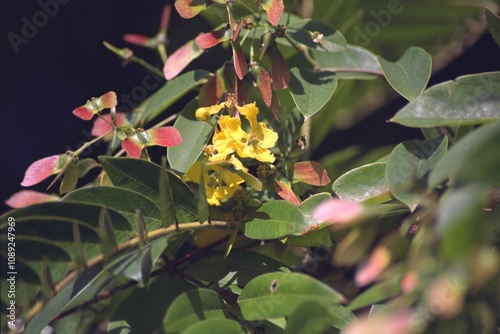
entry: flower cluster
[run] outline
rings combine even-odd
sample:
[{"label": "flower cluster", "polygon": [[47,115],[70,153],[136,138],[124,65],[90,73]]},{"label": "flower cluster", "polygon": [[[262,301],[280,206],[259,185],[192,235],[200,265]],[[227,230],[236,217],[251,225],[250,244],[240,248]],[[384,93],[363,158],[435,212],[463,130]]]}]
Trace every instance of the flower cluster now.
[{"label": "flower cluster", "polygon": [[[207,157],[207,165],[202,175],[202,164],[197,161],[185,176],[195,182],[200,181],[201,174],[206,189],[208,202],[211,205],[221,206],[221,201],[231,198],[236,190],[240,188],[240,184],[245,181],[240,175],[249,171],[238,158],[250,158],[265,163],[273,163],[276,159],[269,149],[274,147],[279,135],[267,127],[264,122],[257,122],[257,116],[259,112],[255,102],[241,106],[235,106],[236,116],[223,115],[219,116],[211,144],[206,146],[204,152]],[[218,113],[225,107],[231,108],[233,103],[227,102],[216,105],[197,109],[196,118],[201,121],[210,121],[210,116]],[[242,125],[242,120],[239,115],[243,115],[246,119],[249,126],[246,132]]]}]

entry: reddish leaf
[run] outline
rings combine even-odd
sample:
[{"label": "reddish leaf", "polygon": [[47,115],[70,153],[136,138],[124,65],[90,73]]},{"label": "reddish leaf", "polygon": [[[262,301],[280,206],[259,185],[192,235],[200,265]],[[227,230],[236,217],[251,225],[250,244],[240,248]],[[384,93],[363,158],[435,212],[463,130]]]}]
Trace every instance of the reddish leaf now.
[{"label": "reddish leaf", "polygon": [[129,138],[127,138],[122,141],[122,148],[126,151],[129,156],[135,158],[139,158],[141,155],[142,148],[140,144]]},{"label": "reddish leaf", "polygon": [[151,39],[148,37],[143,35],[137,34],[127,34],[123,35],[123,40],[131,44],[132,44],[140,46],[147,47],[151,45]]},{"label": "reddish leaf", "polygon": [[201,48],[205,49],[210,48],[228,39],[225,35],[225,34],[227,30],[225,29],[223,30],[216,30],[198,35],[195,39],[196,44]]},{"label": "reddish leaf", "polygon": [[92,110],[85,106],[81,106],[77,108],[75,108],[72,112],[73,114],[83,120],[90,120],[93,118],[94,114],[98,112],[96,109]]},{"label": "reddish leaf", "polygon": [[151,146],[155,145],[166,147],[176,146],[182,143],[182,139],[179,130],[171,126],[167,126],[158,128],[148,130],[151,135],[151,141],[147,144]]},{"label": "reddish leaf", "polygon": [[237,93],[237,101],[238,105],[245,105],[247,100],[248,95],[250,90],[248,84],[243,80],[237,82],[237,88],[238,86]]},{"label": "reddish leaf", "polygon": [[59,164],[60,155],[54,155],[36,161],[31,164],[26,171],[24,178],[21,185],[25,187],[31,186],[37,184],[52,175],[57,174],[60,169]]},{"label": "reddish leaf", "polygon": [[273,90],[272,92],[271,79],[269,73],[263,68],[255,64],[251,68],[252,73],[266,105],[269,107],[271,106]]},{"label": "reddish leaf", "polygon": [[279,90],[287,88],[291,77],[289,69],[281,53],[276,44],[271,45],[268,49],[270,59],[271,69],[271,74],[272,80],[277,90]]},{"label": "reddish leaf", "polygon": [[171,13],[171,6],[167,4],[168,5],[165,5],[163,9],[159,27],[159,32],[164,33],[166,33],[170,21]]},{"label": "reddish leaf", "polygon": [[188,66],[190,62],[197,58],[203,53],[203,49],[200,49],[196,44],[194,40],[187,43],[177,50],[172,54],[168,57],[163,69],[163,71],[167,80],[173,79],[175,77],[187,66]]},{"label": "reddish leaf", "polygon": [[232,41],[234,42],[236,41],[238,37],[242,26],[245,20],[241,19],[240,20],[235,28],[235,30],[233,32],[233,36]]},{"label": "reddish leaf", "polygon": [[175,3],[175,7],[181,17],[187,19],[191,18],[195,16],[199,13],[207,8],[206,4],[204,3],[200,3],[200,1],[196,0],[176,0]]},{"label": "reddish leaf", "polygon": [[286,181],[285,181],[274,179],[274,185],[277,192],[280,197],[289,202],[297,206],[300,206],[300,201],[298,197],[296,195],[291,188],[291,184]]},{"label": "reddish leaf", "polygon": [[12,195],[9,199],[8,198],[5,202],[7,205],[13,208],[21,208],[40,203],[59,200],[58,196],[53,195],[31,190],[22,190]]},{"label": "reddish leaf", "polygon": [[328,176],[326,170],[318,163],[314,161],[295,162],[293,169],[293,182],[300,182],[316,186],[323,186],[327,185],[331,181]]},{"label": "reddish leaf", "polygon": [[233,55],[234,67],[236,74],[241,81],[245,75],[246,75],[248,71],[247,62],[245,56],[241,47],[238,43],[232,43]]},{"label": "reddish leaf", "polygon": [[269,20],[273,25],[277,25],[284,10],[284,7],[283,0],[263,0],[263,8],[267,13]]},{"label": "reddish leaf", "polygon": [[115,91],[111,91],[104,94],[98,98],[98,103],[97,101],[99,111],[110,108],[116,107],[117,103],[117,97]]},{"label": "reddish leaf", "polygon": [[281,123],[281,107],[280,102],[274,91],[272,91],[272,99],[270,108],[273,114],[273,115],[278,122]]},{"label": "reddish leaf", "polygon": [[225,90],[225,81],[222,75],[222,70],[218,70],[214,75],[210,77],[206,83],[202,86],[198,95],[199,100],[198,102],[200,107],[214,105],[219,103]]}]

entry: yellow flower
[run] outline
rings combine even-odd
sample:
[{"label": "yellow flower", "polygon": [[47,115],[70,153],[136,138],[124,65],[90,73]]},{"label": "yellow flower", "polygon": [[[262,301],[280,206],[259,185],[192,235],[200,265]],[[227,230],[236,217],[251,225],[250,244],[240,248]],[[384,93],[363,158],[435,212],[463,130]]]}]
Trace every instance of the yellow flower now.
[{"label": "yellow flower", "polygon": [[202,107],[197,109],[195,113],[196,119],[201,121],[205,121],[210,118],[211,115],[218,113],[221,109],[225,107],[225,103],[220,103],[220,104],[208,107]]},{"label": "yellow flower", "polygon": [[242,158],[253,158],[262,162],[274,162],[275,158],[268,148],[274,147],[279,134],[267,128],[265,124],[257,121],[258,110],[254,103],[241,107],[237,107],[238,111],[247,118],[250,124],[250,133],[243,131],[240,117],[221,116],[218,121],[218,126],[212,140],[213,146],[216,150],[218,155],[224,158],[228,155],[235,152]]},{"label": "yellow flower", "polygon": [[[222,165],[215,164],[213,165],[207,165],[203,173],[203,180],[205,187],[208,205],[220,206],[221,202],[233,197],[235,191],[241,189],[240,184],[244,182],[242,178],[229,170]],[[200,178],[202,166],[201,162],[195,162],[185,176],[195,183],[200,183]]]},{"label": "yellow flower", "polygon": [[251,127],[250,131],[247,136],[243,146],[237,152],[240,157],[248,157],[253,158],[262,162],[274,162],[275,158],[273,154],[268,149],[274,147],[278,137],[277,133],[267,128],[267,126],[262,122],[257,122],[257,115],[259,111],[254,102],[237,108],[240,114],[244,115],[249,122]]}]

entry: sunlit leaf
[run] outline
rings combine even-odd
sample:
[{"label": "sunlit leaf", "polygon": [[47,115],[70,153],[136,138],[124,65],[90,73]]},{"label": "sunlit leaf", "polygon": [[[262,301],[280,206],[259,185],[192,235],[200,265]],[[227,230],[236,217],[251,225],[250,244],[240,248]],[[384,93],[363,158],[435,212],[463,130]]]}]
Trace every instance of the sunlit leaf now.
[{"label": "sunlit leaf", "polygon": [[358,202],[370,201],[370,203],[377,202],[384,202],[390,200],[389,187],[385,179],[385,173],[386,163],[380,162],[366,165],[354,169],[344,174],[334,181],[332,188],[336,195],[343,200]]},{"label": "sunlit leaf", "polygon": [[337,79],[334,73],[324,71],[320,72],[316,72],[306,69],[294,68],[291,70],[292,76],[290,82],[290,90],[293,99],[298,108],[304,116],[307,119],[319,111],[328,101],[332,96],[337,86]]},{"label": "sunlit leaf", "polygon": [[426,127],[472,125],[485,123],[494,120],[500,119],[500,72],[489,72],[487,73],[475,74],[463,76],[458,78],[454,81],[448,81],[434,86],[428,89],[402,109],[390,120],[406,126],[415,127]]},{"label": "sunlit leaf", "polygon": [[268,16],[269,20],[273,25],[277,25],[283,12],[284,8],[283,0],[263,0],[262,3],[262,7],[266,12]]},{"label": "sunlit leaf", "polygon": [[250,220],[244,224],[242,230],[247,237],[257,239],[274,239],[297,234],[309,228],[309,224],[300,210],[293,204],[286,201],[278,200],[264,203],[258,210],[250,215]]},{"label": "sunlit leaf", "polygon": [[432,68],[431,57],[426,51],[418,47],[412,47],[407,50],[399,60],[393,63],[386,60],[380,57],[378,59],[387,80],[391,86],[408,100],[412,101],[423,92],[430,78]]},{"label": "sunlit leaf", "polygon": [[242,291],[238,299],[238,305],[242,315],[245,320],[260,320],[291,315],[298,305],[304,302],[311,301],[315,301],[329,305],[335,305],[344,299],[342,295],[325,284],[307,275],[295,273],[288,273],[276,272],[262,275],[249,282]]}]

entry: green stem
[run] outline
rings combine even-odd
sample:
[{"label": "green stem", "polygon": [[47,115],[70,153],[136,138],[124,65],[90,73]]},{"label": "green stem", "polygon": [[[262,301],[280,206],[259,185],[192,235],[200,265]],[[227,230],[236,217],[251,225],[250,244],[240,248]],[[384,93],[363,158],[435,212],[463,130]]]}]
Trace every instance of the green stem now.
[{"label": "green stem", "polygon": [[136,56],[132,56],[130,59],[131,62],[134,62],[144,67],[150,71],[153,72],[163,78],[165,78],[164,74],[162,71],[150,64],[146,61],[143,59]]},{"label": "green stem", "polygon": [[80,148],[73,152],[73,156],[76,157],[77,157],[90,146],[104,138],[106,135],[112,131],[113,131],[113,129],[109,131],[98,137],[94,138],[94,139],[83,144]]}]

